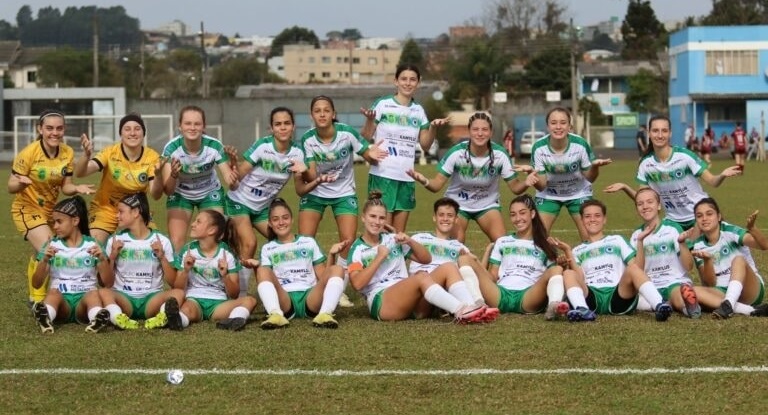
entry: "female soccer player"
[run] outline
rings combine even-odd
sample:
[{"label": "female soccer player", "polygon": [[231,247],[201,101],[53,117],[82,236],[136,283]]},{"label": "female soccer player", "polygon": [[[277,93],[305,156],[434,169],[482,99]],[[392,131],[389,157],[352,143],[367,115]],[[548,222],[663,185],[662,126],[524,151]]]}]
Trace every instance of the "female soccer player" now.
[{"label": "female soccer player", "polygon": [[163,162],[156,151],[143,145],[146,129],[143,119],[137,114],[128,114],[119,121],[119,129],[121,142],[105,148],[92,158],[93,144],[85,134],[81,138],[83,154],[75,163],[75,177],[85,177],[98,171],[102,172],[101,182],[90,206],[90,223],[91,235],[101,243],[105,243],[110,234],[114,233],[118,227],[118,213],[117,204],[126,195],[149,190],[153,199],[157,200],[163,195],[163,181],[161,177]]},{"label": "female soccer player", "polygon": [[[269,317],[260,325],[264,329],[273,329],[283,327],[289,323],[286,317],[311,318],[315,327],[338,328],[338,322],[332,317],[344,289],[343,270],[339,265],[334,265],[336,257],[345,247],[349,241],[342,241],[332,246],[327,259],[313,237],[297,235],[292,232],[293,215],[291,210],[284,200],[276,198],[269,207],[269,241],[261,248],[259,266],[257,272],[258,294]],[[245,261],[247,265],[255,266],[253,259]]]},{"label": "female soccer player", "polygon": [[183,246],[194,209],[211,209],[224,213],[224,190],[214,168],[217,165],[227,188],[234,186],[237,181],[237,173],[232,170],[223,146],[219,140],[204,134],[205,125],[205,113],[201,108],[194,106],[186,106],[180,110],[179,121],[180,135],[170,140],[163,149],[162,156],[170,161],[163,166],[164,191],[169,196],[166,203],[168,233],[176,253]]},{"label": "female soccer player", "polygon": [[52,208],[53,227],[56,237],[48,241],[38,254],[38,264],[33,276],[32,285],[38,289],[43,287],[45,280],[50,277],[51,287],[43,301],[33,303],[33,313],[36,321],[43,333],[54,333],[53,321],[88,323],[85,332],[96,333],[109,324],[109,312],[103,308],[97,289],[98,280],[107,288],[113,285],[113,272],[100,244],[88,235],[88,212],[84,201],[79,195],[61,201]]},{"label": "female soccer player", "polygon": [[533,185],[536,189],[536,202],[540,217],[548,233],[562,208],[566,207],[574,222],[583,241],[588,236],[578,210],[584,201],[592,198],[592,183],[597,179],[600,167],[611,163],[612,159],[596,159],[589,144],[580,136],[569,133],[572,121],[570,112],[563,108],[557,107],[549,111],[546,117],[548,135],[534,143],[531,153],[531,164],[537,175]]},{"label": "female soccer player", "polygon": [[454,145],[437,165],[438,174],[430,180],[422,174],[412,169],[407,173],[434,193],[443,188],[446,182],[451,181],[444,196],[457,200],[460,206],[458,223],[456,229],[456,239],[464,243],[469,220],[475,220],[492,243],[507,233],[500,210],[499,178],[505,180],[510,190],[517,195],[524,192],[528,186],[516,178],[516,173],[508,155],[501,145],[492,143],[492,122],[490,116],[482,112],[477,112],[470,117],[468,125],[470,140]]},{"label": "female soccer player", "polygon": [[237,298],[240,291],[237,271],[240,267],[237,254],[231,250],[227,243],[230,239],[227,220],[219,211],[204,209],[198,213],[190,228],[190,237],[193,241],[184,246],[179,253],[174,264],[178,272],[173,288],[186,289],[186,298],[179,308],[169,298],[164,311],[169,329],[180,330],[192,323],[207,320],[217,321],[217,328],[235,331],[243,329],[251,313],[256,306],[256,298],[247,295]]},{"label": "female soccer player", "polygon": [[[649,187],[658,193],[662,201],[668,219],[678,224],[684,230],[690,229],[694,224],[693,205],[707,196],[698,180],[698,177],[711,186],[718,188],[726,178],[736,176],[742,173],[738,166],[728,167],[716,176],[710,173],[706,163],[690,151],[679,147],[670,145],[671,122],[666,116],[658,115],[649,119],[650,140],[651,144],[646,155],[642,159],[638,168],[636,179],[643,187]],[[606,193],[622,191],[634,200],[636,191],[624,183],[615,183],[605,188]]]},{"label": "female soccer player", "polygon": [[[11,216],[17,229],[30,243],[36,254],[52,236],[52,212],[60,193],[69,196],[77,194],[92,194],[94,188],[90,185],[75,185],[72,180],[74,153],[72,148],[64,143],[65,119],[63,113],[53,110],[45,110],[40,114],[37,124],[37,139],[20,151],[14,159],[11,174],[8,181],[8,192],[15,195],[11,207]],[[33,288],[32,277],[38,265],[34,254],[30,259],[27,270],[29,302],[42,301],[47,291],[47,283],[42,284],[38,290]]]},{"label": "female soccer player", "polygon": [[149,329],[154,328],[153,322],[162,318],[152,320],[164,307],[164,303],[172,297],[178,303],[183,301],[184,293],[181,289],[162,290],[166,281],[172,288],[176,278],[176,271],[172,265],[174,258],[171,242],[166,236],[148,227],[150,220],[149,203],[145,192],[140,192],[124,196],[117,204],[117,226],[122,230],[108,239],[106,248],[115,276],[114,287],[99,289],[99,295],[105,308],[109,311],[112,324],[121,329],[135,329],[139,327],[138,319],[146,320],[145,327]]},{"label": "female soccer player", "polygon": [[[762,303],[765,291],[764,282],[758,271],[750,249],[768,250],[768,240],[755,225],[758,213],[757,210],[748,217],[746,229],[728,223],[722,220],[720,209],[716,201],[711,198],[705,198],[696,203],[694,210],[696,218],[696,228],[701,234],[694,242],[692,250],[702,283],[708,287],[713,287],[724,294],[724,299],[713,312],[715,318],[727,319],[736,312],[740,314],[750,314],[755,311],[752,307]],[[763,305],[759,310],[766,311]]]},{"label": "female soccer player", "polygon": [[429,121],[423,107],[413,99],[421,78],[419,69],[415,65],[406,64],[396,67],[395,80],[396,94],[379,98],[370,109],[361,108],[361,113],[367,118],[361,133],[365,138],[377,143],[382,142],[381,147],[388,149],[389,156],[371,167],[368,183],[368,191],[379,190],[384,196],[383,201],[387,210],[387,222],[399,232],[405,232],[409,214],[415,208],[415,189],[412,177],[406,172],[413,169],[416,146],[420,145],[423,152],[427,152],[436,137],[436,128],[449,122],[447,118]]},{"label": "female soccer player", "polygon": [[455,264],[443,264],[430,273],[420,272],[409,277],[405,262],[406,257],[412,257],[422,264],[431,263],[431,255],[423,246],[412,239],[406,233],[384,233],[385,229],[394,231],[394,227],[387,224],[387,211],[380,192],[372,191],[363,208],[363,234],[352,244],[348,260],[351,283],[366,299],[372,318],[379,320],[394,321],[413,317],[422,318],[429,316],[433,305],[453,314],[457,322],[464,323],[482,322],[487,307],[475,305],[471,295],[468,291]]}]

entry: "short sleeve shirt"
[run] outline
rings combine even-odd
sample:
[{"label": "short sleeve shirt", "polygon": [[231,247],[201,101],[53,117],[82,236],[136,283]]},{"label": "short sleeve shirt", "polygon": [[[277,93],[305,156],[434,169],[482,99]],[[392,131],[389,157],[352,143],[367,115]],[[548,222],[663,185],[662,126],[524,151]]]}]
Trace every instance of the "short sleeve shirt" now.
[{"label": "short sleeve shirt", "polygon": [[584,177],[583,172],[591,168],[592,162],[595,158],[590,146],[582,137],[572,134],[568,134],[568,145],[563,153],[555,152],[549,145],[551,138],[547,136],[537,141],[532,148],[531,163],[535,171],[540,175],[547,175],[547,187],[542,191],[537,191],[535,196],[545,199],[563,201],[592,197],[592,184]]},{"label": "short sleeve shirt", "polygon": [[400,105],[393,96],[385,96],[376,101],[371,108],[376,114],[376,128],[373,141],[376,143],[382,140],[381,148],[387,149],[389,153],[388,157],[371,166],[370,171],[372,175],[411,183],[414,179],[405,173],[414,167],[414,160],[419,140],[420,132],[429,128],[429,121],[423,107],[413,100],[406,106]]},{"label": "short sleeve shirt", "polygon": [[316,285],[317,281],[314,266],[325,262],[326,258],[321,249],[314,238],[306,236],[296,236],[293,242],[283,243],[273,240],[267,243],[261,248],[260,257],[260,266],[268,267],[272,269],[280,284],[285,291],[305,291]]}]

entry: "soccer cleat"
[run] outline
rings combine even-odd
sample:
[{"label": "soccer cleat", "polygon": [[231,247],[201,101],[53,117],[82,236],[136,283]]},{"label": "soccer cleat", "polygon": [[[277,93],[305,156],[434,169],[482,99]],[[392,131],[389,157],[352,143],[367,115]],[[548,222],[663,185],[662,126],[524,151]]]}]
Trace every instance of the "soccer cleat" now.
[{"label": "soccer cleat", "polygon": [[328,313],[320,313],[313,319],[312,323],[314,327],[329,328],[334,329],[338,327],[338,322],[334,319],[332,314]]},{"label": "soccer cleat", "polygon": [[130,319],[128,315],[124,313],[119,313],[115,318],[115,326],[123,330],[134,330],[139,328],[139,323],[135,320]]},{"label": "soccer cleat", "polygon": [[729,300],[724,300],[719,307],[715,309],[712,313],[713,317],[717,319],[727,319],[731,317],[734,313],[733,308]]},{"label": "soccer cleat", "polygon": [[35,319],[43,334],[50,333],[54,333],[54,328],[51,322],[49,314],[46,306],[44,302],[40,301],[41,302],[35,302],[32,307],[32,311]]},{"label": "soccer cleat", "polygon": [[150,318],[145,321],[144,327],[149,330],[166,327],[168,321],[166,313],[160,310],[155,316]]},{"label": "soccer cleat", "polygon": [[768,317],[768,304],[763,303],[765,304],[760,304],[754,307],[754,311],[750,312],[750,316],[757,317]]},{"label": "soccer cleat", "polygon": [[458,324],[479,323],[484,322],[483,317],[487,308],[487,305],[466,305],[458,310],[454,315],[454,322]]},{"label": "soccer cleat", "polygon": [[260,327],[265,330],[268,330],[280,328],[287,326],[290,322],[284,316],[276,312],[274,312],[269,314],[268,318],[263,322],[261,323]]},{"label": "soccer cleat", "polygon": [[350,300],[346,293],[342,293],[341,297],[340,297],[338,305],[341,307],[345,308],[349,308],[354,307],[354,303]]},{"label": "soccer cleat", "polygon": [[656,305],[655,310],[655,315],[656,321],[661,322],[667,321],[671,314],[673,310],[671,306],[668,302],[663,302]]},{"label": "soccer cleat", "polygon": [[488,323],[486,322],[491,322],[496,320],[499,316],[501,311],[497,308],[488,306],[485,306],[485,308],[484,312],[482,316],[482,321]]},{"label": "soccer cleat", "polygon": [[551,321],[555,320],[559,317],[565,316],[570,309],[568,303],[560,301],[554,301],[549,303],[545,312],[545,321]]},{"label": "soccer cleat", "polygon": [[84,330],[88,333],[97,333],[109,325],[110,321],[110,316],[109,311],[105,309],[100,309],[95,317],[88,325]]},{"label": "soccer cleat", "polygon": [[177,300],[173,297],[169,297],[165,303],[165,313],[167,317],[167,326],[170,330],[179,331],[183,330],[182,320],[180,313],[180,308]]},{"label": "soccer cleat", "polygon": [[579,307],[575,309],[568,311],[566,315],[567,319],[571,322],[590,321],[595,321],[597,316],[595,312],[584,307]]},{"label": "soccer cleat", "polygon": [[694,289],[692,285],[687,283],[680,286],[680,291],[684,304],[685,309],[688,316],[693,319],[698,319],[701,315],[701,308],[698,302],[697,296]]},{"label": "soccer cleat", "polygon": [[237,331],[242,330],[245,326],[247,322],[246,318],[238,317],[233,318],[228,318],[220,321],[215,324],[218,329],[223,329],[233,331]]}]

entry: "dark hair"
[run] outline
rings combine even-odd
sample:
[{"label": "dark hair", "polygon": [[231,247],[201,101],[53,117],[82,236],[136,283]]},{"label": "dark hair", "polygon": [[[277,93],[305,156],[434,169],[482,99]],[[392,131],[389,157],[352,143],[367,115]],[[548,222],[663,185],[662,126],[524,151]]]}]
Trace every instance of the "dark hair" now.
[{"label": "dark hair", "polygon": [[570,111],[563,107],[554,107],[548,111],[546,115],[545,121],[548,125],[550,115],[556,112],[562,112],[566,114],[570,123],[572,123],[572,116],[570,112]]},{"label": "dark hair", "polygon": [[[311,101],[310,106],[310,114],[311,114],[315,104],[320,101],[324,101],[328,102],[331,107],[331,109],[335,114],[335,106],[333,101],[330,97],[323,95],[319,95],[314,97]],[[333,124],[339,122],[334,113],[334,117],[332,119]]]},{"label": "dark hair", "polygon": [[53,211],[67,215],[71,217],[75,217],[79,218],[78,228],[82,235],[90,236],[87,205],[82,197],[78,195],[59,201],[54,207]]},{"label": "dark hair", "polygon": [[[648,126],[647,130],[650,131],[652,123],[656,121],[664,121],[668,124],[668,128],[669,128],[671,132],[671,125],[672,127],[671,121],[667,116],[659,114],[660,115],[655,115],[651,117],[648,121]],[[645,151],[640,159],[642,160],[647,156],[655,153],[655,149],[652,141],[650,139],[649,144]]]},{"label": "dark hair", "polygon": [[699,200],[694,206],[693,212],[694,210],[694,212],[698,209],[700,205],[705,205],[705,204],[709,205],[715,210],[717,214],[721,214],[721,212],[719,206],[715,200],[716,199],[714,199],[710,197],[706,197]]},{"label": "dark hair", "polygon": [[383,194],[380,190],[370,190],[368,198],[363,207],[363,212],[366,212],[370,207],[377,206],[383,206],[386,211],[386,207],[381,199]]},{"label": "dark hair", "polygon": [[186,112],[190,112],[191,111],[200,113],[203,121],[203,124],[206,125],[206,119],[204,110],[198,106],[192,105],[187,105],[180,110],[179,115],[179,124],[181,124],[183,116]]},{"label": "dark hair", "polygon": [[151,218],[151,216],[148,199],[145,193],[141,192],[130,194],[123,197],[119,202],[125,205],[132,209],[138,209],[141,217],[145,225],[149,225]]},{"label": "dark hair", "polygon": [[[65,121],[65,117],[63,112],[56,110],[50,109],[46,109],[41,112],[38,119],[37,126],[42,128],[45,119],[49,117],[58,117]],[[36,140],[42,140],[42,134],[38,133]]]},{"label": "dark hair", "polygon": [[[478,120],[482,120],[487,121],[492,131],[493,125],[491,117],[488,113],[482,112],[476,112],[471,116],[469,117],[468,126],[468,130],[474,121]],[[489,154],[489,170],[493,170],[494,164],[494,157],[492,149],[492,138],[488,139],[487,146]],[[468,163],[471,163],[470,142],[468,142],[466,150],[464,155],[465,159]]]},{"label": "dark hair", "polygon": [[408,63],[404,63],[406,64],[401,64],[396,67],[395,75],[395,79],[399,78],[400,74],[404,71],[409,70],[415,72],[418,80],[421,80],[421,76],[419,68],[416,65]]},{"label": "dark hair", "polygon": [[[285,201],[284,199],[278,197],[273,200],[270,204],[268,211],[268,216],[270,219],[273,212],[275,208],[282,207],[287,209],[291,217],[293,217],[293,213],[291,208]],[[270,225],[268,226],[267,237],[268,240],[274,240],[278,237]]]},{"label": "dark hair", "polygon": [[131,121],[135,122],[139,124],[142,130],[144,136],[146,136],[146,127],[143,119],[140,114],[136,113],[130,113],[121,118],[119,125],[119,131],[121,134],[123,128],[126,123]]},{"label": "dark hair", "polygon": [[534,244],[544,252],[547,258],[554,262],[557,258],[557,250],[548,241],[548,235],[547,230],[541,219],[534,200],[529,194],[524,194],[516,197],[510,202],[510,209],[513,204],[518,203],[525,205],[527,209],[528,209],[534,213],[532,220],[532,233]]},{"label": "dark hair", "polygon": [[443,197],[438,199],[434,202],[433,209],[434,213],[437,213],[438,209],[443,206],[448,206],[454,209],[457,214],[460,208],[458,203],[453,199],[449,197]]},{"label": "dark hair", "polygon": [[581,205],[579,211],[580,215],[583,216],[586,208],[592,206],[596,206],[600,207],[601,210],[603,215],[607,215],[607,208],[605,204],[599,200],[595,199],[591,199],[584,201]]},{"label": "dark hair", "polygon": [[270,127],[274,122],[274,117],[277,113],[284,112],[288,113],[291,120],[292,124],[295,124],[295,119],[294,114],[292,110],[286,107],[282,106],[278,106],[278,107],[273,108],[270,113]]},{"label": "dark hair", "polygon": [[643,192],[652,192],[654,195],[658,203],[661,203],[660,195],[654,190],[652,188],[648,187],[641,187],[641,188],[637,190],[635,194],[634,201],[636,202],[639,195]]},{"label": "dark hair", "polygon": [[217,230],[215,237],[216,242],[225,242],[228,246],[231,252],[238,258],[239,258],[238,236],[235,227],[232,222],[221,213],[215,210],[209,209],[203,209],[198,214],[204,213],[208,215],[211,220],[212,224]]}]

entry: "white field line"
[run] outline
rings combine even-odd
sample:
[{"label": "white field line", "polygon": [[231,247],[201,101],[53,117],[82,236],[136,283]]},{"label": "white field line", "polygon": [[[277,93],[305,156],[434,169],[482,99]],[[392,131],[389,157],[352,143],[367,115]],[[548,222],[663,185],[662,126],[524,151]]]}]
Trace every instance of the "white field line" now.
[{"label": "white field line", "polygon": [[[610,375],[656,375],[679,374],[712,374],[735,373],[763,373],[768,372],[768,366],[715,366],[709,367],[653,368],[574,368],[538,369],[481,369],[481,368],[444,370],[438,369],[426,370],[333,370],[279,369],[181,369],[185,375],[202,376],[216,375],[237,376],[308,376],[331,377],[365,377],[388,376],[442,376],[525,375],[531,376],[548,375],[580,375],[587,374]],[[31,375],[164,375],[174,368],[97,369],[59,368],[43,368],[39,369],[0,369],[0,376]]]},{"label": "white field line", "polygon": [[[611,234],[616,234],[628,232],[633,232],[638,228],[617,228],[615,229],[604,229],[604,234],[608,235]],[[565,234],[574,234],[578,232],[576,229],[554,229],[549,233],[558,234],[556,233]],[[334,236],[338,233],[334,231],[325,231],[323,232],[318,232],[315,236]],[[408,234],[427,233],[434,232],[434,229],[430,229],[428,230],[423,230],[407,231]],[[483,234],[482,230],[478,229],[468,229],[465,233],[478,234]],[[763,232],[768,231],[768,229],[759,229]]]}]

